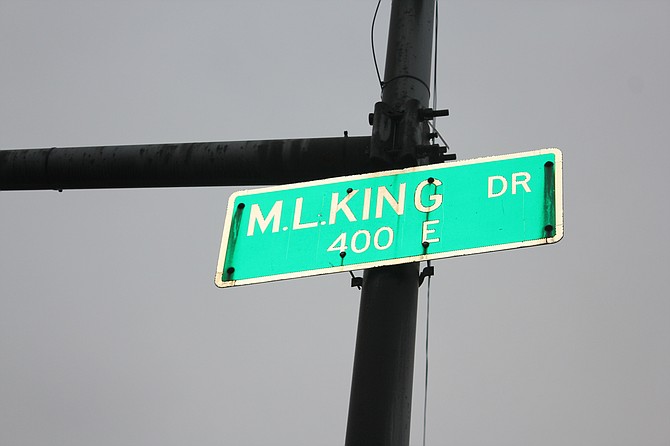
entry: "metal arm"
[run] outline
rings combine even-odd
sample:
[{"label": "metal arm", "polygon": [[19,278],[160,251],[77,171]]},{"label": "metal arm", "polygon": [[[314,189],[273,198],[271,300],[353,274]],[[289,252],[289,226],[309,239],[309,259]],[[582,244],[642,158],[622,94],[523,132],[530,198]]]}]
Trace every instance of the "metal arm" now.
[{"label": "metal arm", "polygon": [[331,138],[214,142],[36,149],[0,150],[0,190],[79,189],[158,187],[221,186],[282,184],[365,172],[368,165],[370,137],[344,137]]}]

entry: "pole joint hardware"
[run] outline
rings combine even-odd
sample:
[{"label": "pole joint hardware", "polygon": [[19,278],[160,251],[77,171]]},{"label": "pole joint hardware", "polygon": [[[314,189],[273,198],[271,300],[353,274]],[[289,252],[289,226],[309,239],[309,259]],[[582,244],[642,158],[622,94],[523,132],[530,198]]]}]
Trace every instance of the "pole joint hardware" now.
[{"label": "pole joint hardware", "polygon": [[435,272],[434,267],[435,266],[429,265],[423,269],[419,276],[419,281],[418,286],[420,287],[423,283],[426,277],[433,276],[434,276]]},{"label": "pole joint hardware", "polygon": [[456,160],[456,153],[447,153],[447,146],[441,146],[438,144],[429,144],[427,145],[420,145],[416,147],[416,154],[417,158],[428,158],[429,164],[439,163],[447,161],[451,161]]},{"label": "pole joint hardware", "polygon": [[422,121],[432,120],[433,118],[440,117],[449,116],[449,109],[436,110],[429,108],[424,108],[419,111],[419,116]]},{"label": "pole joint hardware", "polygon": [[415,99],[410,99],[404,105],[404,109],[400,111],[395,110],[388,104],[381,102],[375,103],[374,112],[369,115],[369,122],[373,127],[371,145],[371,164],[380,170],[393,167],[408,167],[415,166],[418,159],[426,160],[432,164],[456,159],[456,155],[446,153],[447,147],[428,143],[433,136],[429,131],[427,121],[438,116],[449,116],[449,110],[435,110],[431,108],[421,108],[419,101]]}]

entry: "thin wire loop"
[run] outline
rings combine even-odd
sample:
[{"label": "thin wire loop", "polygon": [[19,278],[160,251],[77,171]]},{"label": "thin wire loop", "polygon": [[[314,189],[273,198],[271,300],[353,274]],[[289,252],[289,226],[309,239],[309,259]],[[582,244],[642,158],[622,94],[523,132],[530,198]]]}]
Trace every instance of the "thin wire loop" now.
[{"label": "thin wire loop", "polygon": [[374,32],[375,24],[378,12],[382,0],[378,0],[378,2],[374,14],[372,22],[371,31],[371,44],[373,59],[377,76],[381,89],[383,89],[384,84],[381,78],[377,61],[374,42]]},{"label": "thin wire loop", "polygon": [[382,83],[382,89],[392,82],[399,79],[406,78],[412,79],[417,81],[423,85],[426,89],[430,97],[430,88],[428,84],[424,81],[418,77],[413,75],[407,74],[401,74],[390,79],[385,82]]}]

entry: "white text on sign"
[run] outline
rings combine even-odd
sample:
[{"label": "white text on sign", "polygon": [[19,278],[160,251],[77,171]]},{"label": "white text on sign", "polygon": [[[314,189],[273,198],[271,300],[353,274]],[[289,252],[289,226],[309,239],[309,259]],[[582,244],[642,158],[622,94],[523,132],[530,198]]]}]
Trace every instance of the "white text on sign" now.
[{"label": "white text on sign", "polygon": [[[488,198],[493,198],[501,196],[508,190],[508,180],[503,176],[496,175],[488,177]],[[517,172],[512,174],[511,178],[512,190],[514,196],[517,192],[517,187],[520,186],[529,194],[531,190],[528,184],[532,176],[527,172]]]},{"label": "white text on sign", "polygon": [[[362,190],[363,196],[362,203],[357,207],[351,202],[361,190],[353,189],[340,198],[340,192],[332,192],[331,197],[328,218],[318,221],[304,221],[303,217],[304,197],[295,198],[295,203],[291,228],[295,230],[314,228],[320,225],[333,225],[337,223],[338,216],[342,216],[350,222],[370,220],[371,214],[374,188],[366,188]],[[277,200],[265,215],[258,204],[252,204],[247,230],[247,236],[254,236],[257,226],[263,234],[270,227],[273,234],[281,230],[288,230],[288,226],[282,227],[282,212],[284,205],[284,200]],[[405,211],[406,193],[406,183],[400,183],[396,196],[385,186],[379,186],[376,190],[376,195],[374,211],[374,218],[379,219],[383,217],[385,207],[389,207],[397,215],[403,215]],[[442,194],[432,194],[427,197],[427,204],[422,198],[423,191],[431,182],[424,180],[417,185],[414,192],[413,203],[418,212],[430,212],[439,208],[443,201]],[[436,186],[443,185],[439,179],[433,179],[432,184]]]}]

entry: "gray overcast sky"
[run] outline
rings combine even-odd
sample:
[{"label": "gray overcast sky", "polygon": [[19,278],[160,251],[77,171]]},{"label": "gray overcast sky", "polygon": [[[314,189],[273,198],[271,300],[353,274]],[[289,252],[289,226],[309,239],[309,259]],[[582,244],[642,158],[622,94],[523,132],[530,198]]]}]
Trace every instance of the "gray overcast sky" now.
[{"label": "gray overcast sky", "polygon": [[[556,245],[437,261],[432,288],[427,442],[434,445],[670,445],[670,299],[666,290],[670,243],[667,184],[670,80],[670,1],[454,1],[440,0],[438,105],[452,111],[438,126],[460,159],[560,146],[564,153],[565,239]],[[0,444],[21,445],[343,444],[345,431],[359,298],[346,273],[221,290],[212,284],[227,200],[234,188],[0,192]],[[0,149],[16,148],[329,136],[370,134],[366,116],[380,96],[369,47],[369,30],[376,1],[0,1]],[[419,314],[412,444],[420,444],[425,313],[425,286]],[[383,62],[390,1],[384,0],[376,30],[378,56]]]}]

